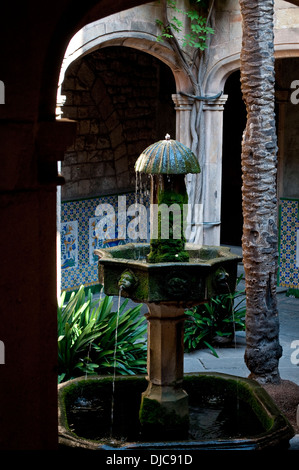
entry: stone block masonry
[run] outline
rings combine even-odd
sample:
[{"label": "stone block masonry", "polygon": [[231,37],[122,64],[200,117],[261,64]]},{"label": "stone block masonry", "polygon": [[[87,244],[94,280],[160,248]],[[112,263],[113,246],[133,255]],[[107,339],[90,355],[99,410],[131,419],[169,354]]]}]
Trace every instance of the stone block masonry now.
[{"label": "stone block masonry", "polygon": [[67,151],[62,166],[62,173],[66,181],[62,191],[62,200],[92,197],[135,190],[135,176],[134,165],[140,153],[149,145],[155,141],[163,139],[166,132],[175,134],[175,111],[171,96],[175,89],[174,79],[169,68],[152,56],[133,49],[121,47],[111,47],[95,51],[72,63],[66,72],[61,92],[67,97],[62,109],[64,117],[77,120],[77,136],[75,142]]}]

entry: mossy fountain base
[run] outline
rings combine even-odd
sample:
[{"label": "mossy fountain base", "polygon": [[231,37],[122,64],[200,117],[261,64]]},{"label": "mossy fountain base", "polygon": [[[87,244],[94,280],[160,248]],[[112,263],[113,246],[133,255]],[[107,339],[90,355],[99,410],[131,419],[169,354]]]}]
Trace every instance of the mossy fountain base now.
[{"label": "mossy fountain base", "polygon": [[156,435],[158,429],[164,427],[164,434],[183,435],[187,433],[189,420],[188,395],[182,387],[183,372],[185,309],[204,301],[217,294],[235,290],[238,262],[242,259],[231,252],[229,248],[208,246],[185,245],[184,249],[189,261],[183,262],[163,262],[156,263],[148,262],[148,257],[152,253],[150,244],[129,244],[95,251],[99,258],[99,282],[104,285],[104,294],[128,297],[138,302],[144,302],[148,307],[148,354],[147,358],[148,384],[147,390],[141,395],[140,420],[144,429],[149,434]]},{"label": "mossy fountain base", "polygon": [[237,275],[237,267],[242,258],[231,252],[230,247],[210,246],[201,246],[186,243],[185,250],[189,260],[180,262],[161,262],[157,263],[147,262],[151,247],[149,243],[128,243],[130,244],[116,246],[109,248],[95,250],[95,254],[99,257],[99,282],[104,286],[104,290],[107,295],[119,296],[120,285],[123,289],[121,293],[122,297],[128,297],[137,302],[153,303],[170,302],[168,301],[190,303],[188,304],[203,302],[216,295],[235,291]]},{"label": "mossy fountain base", "polygon": [[[94,377],[87,379],[83,377],[66,382],[59,386],[59,443],[61,448],[71,448],[95,450],[169,450],[174,449],[178,451],[195,450],[257,450],[275,448],[287,449],[289,441],[294,435],[293,429],[266,392],[258,383],[252,380],[218,373],[184,374],[183,386],[189,396],[190,422],[189,436],[165,435],[159,428],[155,419],[155,437],[149,439],[147,433],[143,433],[139,418],[140,398],[146,384],[145,377],[136,376],[128,377],[117,377],[115,382],[114,423],[111,422],[112,377]],[[157,411],[154,407],[152,411],[153,416]],[[162,422],[164,416],[160,416]]]}]

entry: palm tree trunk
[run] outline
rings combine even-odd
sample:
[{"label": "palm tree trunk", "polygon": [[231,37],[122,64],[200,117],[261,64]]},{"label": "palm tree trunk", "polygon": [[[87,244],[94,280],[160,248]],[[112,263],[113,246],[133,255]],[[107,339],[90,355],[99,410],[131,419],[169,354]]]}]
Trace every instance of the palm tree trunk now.
[{"label": "palm tree trunk", "polygon": [[254,378],[261,383],[278,383],[280,379],[278,365],[282,352],[279,342],[279,324],[276,293],[277,265],[278,254],[277,245],[277,204],[276,181],[277,144],[274,106],[275,102],[274,87],[275,83],[274,64],[274,48],[273,25],[274,0],[240,0],[243,25],[243,39],[241,57],[241,77],[242,91],[247,110],[247,123],[242,142],[242,159],[243,185],[242,190],[244,223],[242,245],[246,284],[246,342],[245,361],[251,373],[250,377]]}]

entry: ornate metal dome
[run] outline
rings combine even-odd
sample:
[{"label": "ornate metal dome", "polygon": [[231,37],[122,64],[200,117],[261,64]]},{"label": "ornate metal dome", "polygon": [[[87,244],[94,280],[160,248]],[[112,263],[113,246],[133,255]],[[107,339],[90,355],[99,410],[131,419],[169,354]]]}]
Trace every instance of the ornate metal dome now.
[{"label": "ornate metal dome", "polygon": [[175,140],[170,139],[169,134],[166,134],[165,139],[155,143],[146,148],[140,155],[135,164],[135,171],[137,172],[151,174],[177,174],[200,173],[201,170],[196,157],[192,151],[183,144]]}]

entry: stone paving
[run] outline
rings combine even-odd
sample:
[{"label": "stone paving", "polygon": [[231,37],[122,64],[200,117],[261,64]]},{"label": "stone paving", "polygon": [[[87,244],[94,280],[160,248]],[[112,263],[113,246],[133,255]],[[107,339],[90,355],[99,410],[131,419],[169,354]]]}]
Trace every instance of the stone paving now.
[{"label": "stone paving", "polygon": [[[279,367],[280,375],[283,380],[289,380],[299,385],[299,298],[290,297],[286,296],[286,289],[281,288],[277,288],[277,296],[280,325],[280,332],[279,337],[283,352],[282,356],[279,362]],[[209,349],[202,349],[198,351],[186,354],[184,357],[184,372],[197,372],[201,371],[220,372],[244,377],[248,377],[250,372],[245,364],[244,357],[246,342],[245,332],[236,332],[236,340],[232,347],[215,348],[219,357],[217,358],[211,353]],[[299,434],[297,434],[291,439],[289,449],[290,451],[299,450]],[[238,269],[242,271],[242,264]],[[240,288],[244,287],[240,284]]]},{"label": "stone paving", "polygon": [[[285,380],[291,380],[299,386],[299,298],[289,297],[286,294],[287,288],[277,287],[277,296],[280,325],[280,333],[279,335],[280,343],[283,349],[283,354],[279,362],[279,367],[281,378]],[[215,348],[219,357],[218,359],[211,353],[209,349],[203,349],[185,355],[184,362],[184,372],[208,371],[220,372],[247,377],[250,373],[245,363],[244,358],[246,343],[245,332],[236,332],[236,342],[230,347]],[[241,255],[242,253],[241,247],[231,247],[231,251]],[[238,275],[244,274],[244,269],[241,262],[238,267]],[[238,287],[241,291],[245,286],[245,282],[243,279]]]},{"label": "stone paving", "polygon": [[[277,294],[280,324],[280,343],[283,349],[283,354],[279,363],[279,367],[281,378],[290,380],[299,385],[299,298],[295,298],[287,297],[285,291],[281,291]],[[185,354],[184,363],[185,372],[206,371],[211,371],[220,372],[247,377],[249,373],[244,360],[244,356],[246,344],[245,332],[236,332],[236,342],[230,347],[215,348],[219,357],[217,358],[211,353],[209,349],[202,349],[191,353]],[[297,340],[297,345],[294,344]]]}]

